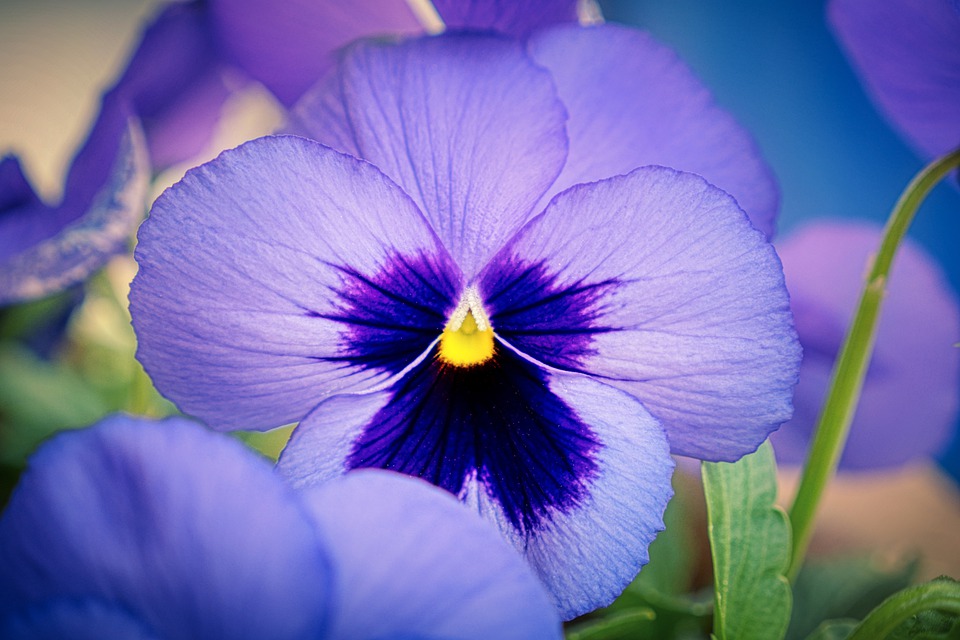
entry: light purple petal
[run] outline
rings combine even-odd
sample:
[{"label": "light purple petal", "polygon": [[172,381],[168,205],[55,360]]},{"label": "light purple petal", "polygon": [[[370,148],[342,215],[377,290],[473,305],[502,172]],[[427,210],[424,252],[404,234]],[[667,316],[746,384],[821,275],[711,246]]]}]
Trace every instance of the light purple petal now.
[{"label": "light purple petal", "polygon": [[[960,339],[960,306],[939,268],[919,247],[908,240],[901,247],[893,267],[879,323],[875,349],[840,466],[851,470],[896,466],[922,456],[933,456],[947,443],[956,420],[960,395],[960,351],[954,346]],[[864,283],[866,264],[879,247],[882,229],[866,223],[822,221],[808,225],[786,239],[779,247],[804,356],[794,401],[796,416],[772,437],[778,458],[790,462],[802,462],[823,402],[832,368]]]},{"label": "light purple petal", "polygon": [[108,94],[108,99],[126,100],[143,123],[152,166],[159,170],[195,156],[203,150],[210,141],[220,117],[223,105],[230,93],[223,76],[224,66],[210,29],[207,9],[201,1],[196,0],[189,2],[171,2],[162,7],[146,26],[126,68]]},{"label": "light purple petal", "polygon": [[[573,188],[560,195],[494,259],[479,279],[482,298],[494,301],[490,319],[495,331],[519,350],[549,365],[590,373],[635,396],[664,425],[674,453],[709,460],[733,460],[753,450],[791,414],[791,400],[800,358],[780,264],[772,247],[748,221],[731,197],[696,176],[661,167],[646,167],[624,176]],[[548,275],[557,291],[595,291],[588,308],[578,313],[576,327],[546,318],[517,327],[497,320],[508,310],[496,308],[496,296],[516,264],[534,265]],[[544,314],[551,312],[552,295],[537,303]],[[576,353],[569,356],[563,346],[576,338]]]},{"label": "light purple petal", "polygon": [[948,0],[832,0],[828,6],[829,21],[871,96],[886,116],[923,156],[938,156],[960,146],[960,18],[960,10]]},{"label": "light purple petal", "polygon": [[388,33],[420,33],[422,29],[405,0],[352,0],[348,2],[305,0],[287,0],[278,3],[259,0],[211,0],[209,8],[215,31],[228,57],[253,77],[263,83],[286,105],[291,105],[333,66],[337,49],[360,37]]},{"label": "light purple petal", "polygon": [[[537,466],[541,484],[536,487],[504,487],[497,479],[528,477],[505,468],[468,468],[459,485],[459,498],[495,525],[527,559],[551,593],[565,620],[612,602],[647,560],[647,547],[662,526],[662,515],[671,493],[670,478],[672,463],[663,430],[634,398],[585,376],[540,370],[545,382],[541,394],[550,394],[570,410],[588,430],[597,450],[589,454],[592,462],[587,476],[574,478],[583,484],[584,495],[547,506],[533,526],[521,531],[514,524],[515,517],[505,509],[504,494],[533,495],[540,491],[550,491],[555,478],[568,476],[568,469],[548,466],[556,459],[535,446],[543,441],[532,436],[538,427],[533,419],[513,419],[508,426],[528,460],[519,455],[512,464]],[[300,424],[278,462],[278,471],[298,486],[312,486],[345,473],[357,445],[394,398],[395,389],[370,394],[337,396],[322,404]],[[501,425],[464,425],[450,421],[442,447],[451,456],[456,455],[456,438],[473,438],[484,448],[482,436],[454,433],[465,428],[496,430]],[[391,468],[404,469],[418,464],[418,460],[393,460]],[[420,409],[454,416],[456,408],[437,406]],[[504,451],[477,451],[475,456],[491,461]],[[547,447],[570,446],[560,435],[547,441]],[[421,439],[423,449],[436,445],[421,432],[409,436]],[[502,403],[491,391],[490,404]]]},{"label": "light purple petal", "polygon": [[63,434],[48,442],[33,457],[0,521],[0,620],[46,603],[90,599],[120,607],[161,638],[311,638],[321,632],[328,603],[329,569],[317,536],[296,494],[273,474],[270,465],[237,442],[179,418],[157,422],[116,415],[89,429]]},{"label": "light purple petal", "polygon": [[[423,300],[418,294],[403,299],[401,286],[429,274],[433,286],[459,291],[459,274],[414,203],[375,167],[306,139],[289,136],[262,138],[245,144],[194,170],[160,197],[140,231],[136,256],[140,269],[131,289],[131,312],[139,343],[138,356],[160,391],[189,413],[220,429],[264,429],[299,420],[326,395],[374,385],[408,364],[418,353],[391,369],[365,366],[353,358],[357,331],[372,323],[392,329],[403,324]],[[433,331],[424,347],[442,331],[446,309],[457,301],[439,298],[436,326],[412,329]],[[376,295],[389,300],[386,317],[371,320],[367,303]],[[395,265],[407,266],[414,261],[428,267],[385,280]]]},{"label": "light purple petal", "polygon": [[525,36],[535,29],[558,23],[577,23],[577,0],[527,0],[521,3],[514,0],[432,0],[434,5],[448,29],[488,29],[519,37]]},{"label": "light purple petal", "polygon": [[735,197],[756,227],[771,237],[779,204],[779,193],[769,165],[764,162],[753,139],[727,112],[717,106],[711,94],[672,50],[658,43],[644,32],[614,24],[591,27],[565,26],[538,32],[531,39],[528,47],[534,59],[551,71],[569,115],[570,150],[565,168],[549,193],[548,198],[573,185],[628,173],[637,167],[654,164],[696,173]]},{"label": "light purple petal", "polygon": [[101,138],[87,143],[74,164],[76,171],[88,172],[92,180],[72,189],[69,180],[63,202],[59,206],[51,207],[35,202],[4,212],[0,216],[0,234],[4,239],[0,244],[0,305],[47,296],[83,280],[114,256],[128,250],[132,235],[143,214],[150,171],[141,132],[136,124],[123,118],[118,110],[115,125]]},{"label": "light purple petal", "polygon": [[562,638],[559,616],[544,588],[515,551],[501,539],[495,529],[465,509],[452,496],[420,480],[385,471],[362,470],[304,492],[304,500],[328,542],[334,562],[338,598],[327,638],[347,640],[380,640],[388,638],[442,638],[446,640]]},{"label": "light purple petal", "polygon": [[548,73],[533,64],[516,41],[475,34],[456,34],[389,45],[371,41],[362,42],[349,49],[336,73],[298,104],[296,130],[373,163],[400,185],[417,203],[469,279],[534,212],[533,207],[561,171],[566,153],[565,112]]}]

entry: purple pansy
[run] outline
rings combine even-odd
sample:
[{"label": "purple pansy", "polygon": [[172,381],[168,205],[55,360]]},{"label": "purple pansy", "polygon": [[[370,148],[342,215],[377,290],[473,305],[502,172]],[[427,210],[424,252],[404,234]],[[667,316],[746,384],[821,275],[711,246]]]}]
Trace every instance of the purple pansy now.
[{"label": "purple pansy", "polygon": [[179,418],[158,422],[116,415],[89,429],[60,435],[37,451],[0,521],[0,636],[7,638],[321,638],[358,640],[399,637],[424,638],[561,638],[559,618],[542,586],[521,560],[486,523],[464,511],[456,501],[422,481],[383,471],[357,472],[323,486],[297,493],[272,472],[269,464],[237,442]]},{"label": "purple pansy", "polygon": [[924,157],[940,156],[960,146],[960,4],[953,0],[832,0],[828,11],[831,25],[873,99],[889,119]]},{"label": "purple pansy", "polygon": [[83,280],[106,263],[110,257],[128,250],[131,238],[145,211],[149,168],[142,133],[124,104],[105,99],[103,115],[72,163],[60,203],[55,205],[46,204],[36,195],[23,173],[17,158],[11,155],[0,158],[0,306],[46,296]]},{"label": "purple pansy", "polygon": [[[896,466],[922,456],[933,456],[946,444],[957,416],[960,384],[960,351],[954,346],[960,339],[960,308],[941,271],[921,249],[907,240],[901,247],[893,267],[878,329],[875,348],[841,464],[844,469],[866,469]],[[861,222],[815,222],[797,231],[779,245],[804,358],[794,401],[795,417],[772,436],[779,459],[795,463],[802,462],[827,389],[830,374],[859,297],[867,261],[880,244],[881,228]]]},{"label": "purple pansy", "polygon": [[141,360],[159,388],[185,410],[221,429],[263,429],[302,419],[278,465],[299,486],[316,484],[355,468],[382,467],[422,477],[448,490],[492,521],[527,556],[567,619],[613,599],[644,563],[670,493],[670,451],[712,460],[733,460],[752,450],[788,416],[800,356],[778,258],[732,197],[695,175],[655,166],[566,189],[540,209],[575,149],[567,134],[567,113],[552,76],[514,40],[477,34],[456,34],[392,44],[368,42],[350,48],[328,94],[315,93],[300,113],[304,127],[324,122],[333,142],[352,157],[305,138],[282,136],[254,140],[193,171],[159,198],[140,233],[131,304]]}]

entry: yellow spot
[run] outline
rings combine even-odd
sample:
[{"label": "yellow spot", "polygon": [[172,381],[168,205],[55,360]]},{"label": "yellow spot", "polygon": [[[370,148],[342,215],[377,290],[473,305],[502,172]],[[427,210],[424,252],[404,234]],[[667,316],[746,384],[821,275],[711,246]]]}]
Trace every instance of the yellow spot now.
[{"label": "yellow spot", "polygon": [[453,321],[449,322],[441,336],[439,348],[439,358],[448,364],[461,367],[468,367],[480,364],[490,359],[494,351],[493,329],[487,323],[484,329],[480,329],[472,311],[468,310],[459,327],[452,329]]}]

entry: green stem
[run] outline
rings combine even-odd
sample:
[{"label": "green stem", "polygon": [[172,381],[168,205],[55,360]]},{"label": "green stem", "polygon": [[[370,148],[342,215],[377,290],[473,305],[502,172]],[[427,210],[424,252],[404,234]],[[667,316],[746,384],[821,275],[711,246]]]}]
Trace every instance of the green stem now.
[{"label": "green stem", "polygon": [[907,187],[894,207],[886,226],[880,248],[874,259],[852,323],[834,368],[829,390],[815,433],[814,438],[790,513],[790,519],[793,526],[793,553],[788,575],[794,580],[802,564],[810,539],[817,508],[827,483],[834,473],[846,440],[859,398],[875,340],[876,329],[887,280],[894,256],[919,206],[933,187],[945,176],[960,165],[960,149],[935,160],[918,174]]},{"label": "green stem", "polygon": [[890,597],[874,609],[853,631],[846,640],[878,640],[888,637],[898,626],[911,617],[923,611],[935,610],[960,616],[960,584],[949,579],[939,579],[928,583],[903,590]]}]

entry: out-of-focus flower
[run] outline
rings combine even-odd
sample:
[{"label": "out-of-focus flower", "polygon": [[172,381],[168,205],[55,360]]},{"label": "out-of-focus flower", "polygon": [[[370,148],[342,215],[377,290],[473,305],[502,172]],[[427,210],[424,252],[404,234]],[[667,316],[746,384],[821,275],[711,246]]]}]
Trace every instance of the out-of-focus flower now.
[{"label": "out-of-focus flower", "polygon": [[237,442],[179,418],[157,423],[118,415],[86,430],[60,435],[37,451],[0,521],[0,635],[5,638],[302,638],[373,639],[393,637],[492,638],[561,638],[559,619],[536,577],[490,527],[440,491],[421,481],[382,471],[359,472],[299,494],[283,482],[264,460]]},{"label": "out-of-focus flower", "polygon": [[128,118],[129,111],[122,102],[105,101],[103,115],[72,163],[60,203],[56,205],[45,204],[35,193],[22,172],[18,159],[10,154],[0,160],[0,305],[40,298],[79,282],[101,267],[113,256],[128,250],[132,236],[146,209],[146,193],[150,170],[142,134],[134,119]]},{"label": "out-of-focus flower", "polygon": [[566,190],[535,216],[567,161],[566,111],[550,75],[513,40],[476,34],[458,34],[391,45],[369,42],[350,49],[333,99],[316,103],[338,140],[376,166],[303,138],[277,137],[252,141],[191,172],[159,198],[140,234],[131,302],[141,361],[160,389],[187,411],[222,429],[266,428],[303,419],[281,459],[280,470],[300,485],[315,484],[354,468],[382,466],[425,478],[452,492],[491,520],[526,554],[568,619],[612,600],[647,560],[647,546],[661,526],[672,466],[663,428],[675,453],[727,461],[751,451],[788,416],[800,357],[777,256],[730,196],[696,176],[657,166]]},{"label": "out-of-focus flower", "polygon": [[960,4],[951,0],[832,0],[829,6],[829,19],[839,40],[861,77],[869,93],[887,117],[923,156],[932,158],[960,147]]},{"label": "out-of-focus flower", "polygon": [[[869,469],[901,465],[914,458],[934,455],[946,444],[956,420],[960,393],[960,351],[954,346],[960,339],[960,306],[941,272],[921,248],[906,239],[895,260],[879,324],[874,353],[840,467],[847,469]],[[880,244],[881,228],[862,222],[815,222],[799,230],[779,244],[797,329],[804,352],[799,385],[796,390],[794,418],[771,436],[779,459],[795,463],[802,462],[826,393],[830,375],[864,283],[865,265]]]}]

